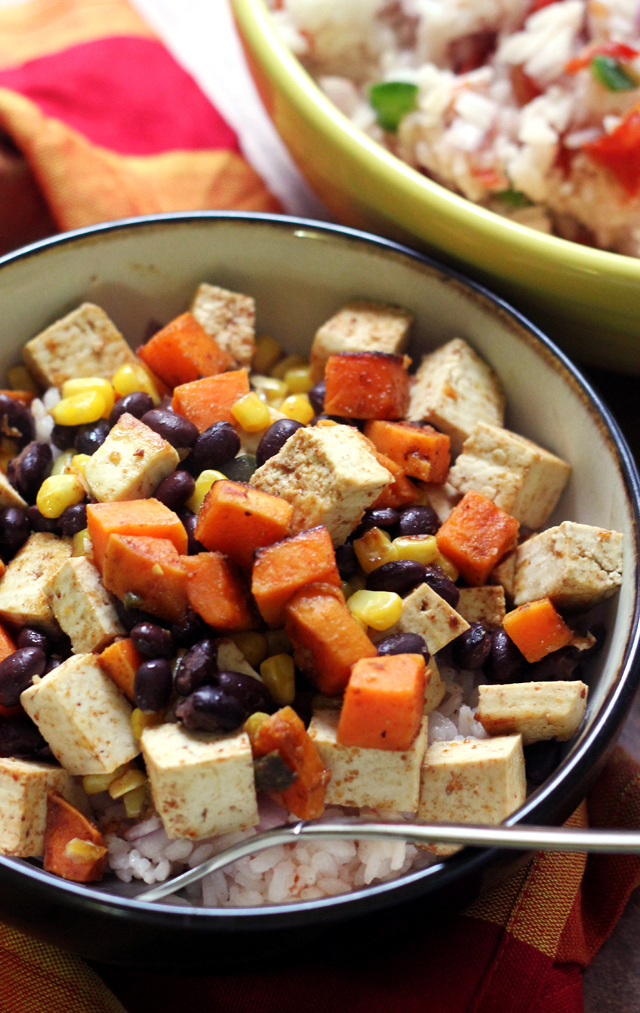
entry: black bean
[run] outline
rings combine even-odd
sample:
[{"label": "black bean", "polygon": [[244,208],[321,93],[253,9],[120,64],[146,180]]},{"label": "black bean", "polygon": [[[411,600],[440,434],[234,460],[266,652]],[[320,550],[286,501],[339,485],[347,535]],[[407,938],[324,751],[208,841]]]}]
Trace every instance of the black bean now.
[{"label": "black bean", "polygon": [[323,413],[325,395],[326,397],[326,384],[324,380],[321,380],[314,385],[308,393],[308,397],[311,405],[316,415]]},{"label": "black bean", "polygon": [[141,421],[177,449],[190,448],[196,441],[199,435],[197,427],[185,417],[167,409],[153,408],[142,416]]},{"label": "black bean", "polygon": [[27,540],[31,532],[27,512],[18,507],[6,507],[0,511],[0,543],[9,556],[13,556]]},{"label": "black bean", "polygon": [[169,509],[175,512],[182,508],[195,491],[195,480],[189,472],[184,470],[178,470],[163,480],[154,492],[154,497]]},{"label": "black bean", "polygon": [[20,716],[3,718],[0,724],[0,757],[34,756],[46,747],[46,743],[36,725],[27,716],[21,715]]},{"label": "black bean", "polygon": [[357,568],[357,557],[351,541],[347,541],[335,549],[335,557],[338,570],[342,580],[348,580],[355,575]]},{"label": "black bean", "polygon": [[25,447],[35,437],[35,422],[29,409],[21,402],[5,394],[0,394],[0,435],[16,441],[19,450]]},{"label": "black bean", "polygon": [[393,527],[399,523],[400,516],[397,510],[389,507],[387,508],[374,508],[366,510],[363,516],[358,529],[359,534],[363,533],[373,527],[388,529]]},{"label": "black bean", "polygon": [[199,615],[188,607],[184,618],[178,622],[171,625],[170,630],[175,646],[180,648],[193,646],[199,640],[203,639],[206,634],[206,625]]},{"label": "black bean", "polygon": [[271,713],[274,709],[274,702],[271,695],[262,682],[248,674],[230,671],[221,671],[215,679],[215,684],[226,693],[234,696],[243,703],[247,710],[247,716],[257,711]]},{"label": "black bean", "polygon": [[412,633],[398,633],[385,638],[376,644],[378,655],[413,654],[422,654],[426,662],[429,662],[430,654],[426,642],[423,637],[418,634]]},{"label": "black bean", "polygon": [[62,451],[71,450],[74,446],[75,440],[78,430],[78,426],[69,426],[54,424],[51,434],[51,442],[56,448]]},{"label": "black bean", "polygon": [[413,560],[395,560],[381,565],[368,574],[366,582],[366,590],[394,592],[400,595],[404,595],[425,581],[426,565]]},{"label": "black bean", "polygon": [[168,703],[171,693],[173,680],[171,663],[164,658],[153,658],[143,662],[138,666],[134,679],[134,699],[136,707],[143,711],[157,712],[163,709]]},{"label": "black bean", "polygon": [[261,439],[256,452],[256,464],[259,468],[269,459],[277,454],[283,447],[287,441],[295,432],[303,427],[302,423],[286,418],[276,420],[268,428]]},{"label": "black bean", "polygon": [[30,627],[23,627],[19,633],[16,642],[18,648],[36,647],[43,651],[46,655],[50,654],[52,647],[49,637],[41,631]]},{"label": "black bean", "polygon": [[459,601],[459,590],[454,583],[445,573],[440,566],[434,564],[427,566],[424,581],[426,583],[453,608],[456,609]]},{"label": "black bean", "polygon": [[101,419],[93,424],[79,427],[74,443],[75,450],[79,453],[91,455],[104,443],[111,429],[110,423],[105,419]]},{"label": "black bean", "polygon": [[216,732],[232,731],[240,727],[249,715],[244,705],[237,697],[227,693],[215,686],[207,685],[200,688],[184,699],[180,701],[176,707],[176,715],[188,729]]},{"label": "black bean", "polygon": [[33,503],[40,487],[48,473],[52,462],[52,451],[49,443],[35,440],[28,443],[20,453],[9,462],[7,474],[11,483],[21,494],[27,502]]},{"label": "black bean", "polygon": [[26,647],[17,650],[0,662],[0,704],[6,707],[16,706],[20,701],[20,694],[32,684],[33,676],[42,676],[47,660],[45,652],[38,647]]},{"label": "black bean", "polygon": [[574,673],[580,661],[579,652],[569,646],[551,652],[539,661],[530,665],[527,671],[527,681],[540,681],[569,680],[574,677]]},{"label": "black bean", "polygon": [[48,660],[44,670],[43,675],[45,675],[52,671],[61,665],[64,659],[58,656],[51,656]]},{"label": "black bean", "polygon": [[214,682],[218,672],[217,663],[217,644],[212,638],[205,638],[199,641],[184,654],[179,663],[176,674],[175,685],[177,692],[183,696],[187,696],[202,686]]},{"label": "black bean", "polygon": [[241,454],[218,469],[230,480],[247,484],[255,471],[257,466],[255,456],[248,454]]},{"label": "black bean", "polygon": [[109,423],[113,427],[123,414],[127,413],[139,419],[147,412],[153,409],[154,405],[153,400],[149,394],[142,391],[137,391],[126,395],[117,401],[114,405],[109,417]]},{"label": "black bean", "polygon": [[130,631],[130,637],[136,650],[145,658],[170,658],[175,653],[175,649],[171,634],[168,630],[153,622],[143,622],[133,627]]},{"label": "black bean", "polygon": [[150,614],[140,609],[127,607],[121,599],[115,598],[114,603],[117,615],[123,627],[129,632],[137,625],[147,622],[158,624],[158,619]]},{"label": "black bean", "polygon": [[28,507],[27,515],[30,527],[34,532],[43,533],[49,533],[60,534],[59,518],[47,518],[42,515],[36,505]]},{"label": "black bean", "polygon": [[537,742],[524,746],[523,750],[525,762],[526,779],[531,787],[538,787],[551,775],[560,762],[562,751],[561,743],[556,740],[547,740]]},{"label": "black bean", "polygon": [[198,436],[186,461],[187,466],[192,474],[198,476],[204,469],[218,470],[224,465],[233,460],[240,450],[241,446],[240,438],[234,428],[230,423],[222,421],[214,424]]},{"label": "black bean", "polygon": [[470,670],[476,670],[482,668],[490,655],[492,644],[491,634],[481,622],[475,622],[470,624],[469,628],[459,635],[452,643],[451,653],[454,666],[461,669]]},{"label": "black bean", "polygon": [[438,531],[440,524],[436,513],[431,507],[420,505],[404,507],[399,512],[399,520],[398,531],[400,535],[433,535]]},{"label": "black bean", "polygon": [[485,666],[485,673],[490,680],[497,683],[507,683],[517,681],[529,670],[524,657],[502,627],[491,632],[491,648],[489,657]]},{"label": "black bean", "polygon": [[80,503],[66,508],[60,516],[59,521],[60,528],[64,536],[72,537],[87,527],[87,512],[85,503]]},{"label": "black bean", "polygon": [[197,515],[188,509],[185,507],[177,511],[178,515],[184,526],[188,537],[188,555],[197,554],[200,552],[206,551],[205,547],[195,538],[195,530],[197,522]]}]

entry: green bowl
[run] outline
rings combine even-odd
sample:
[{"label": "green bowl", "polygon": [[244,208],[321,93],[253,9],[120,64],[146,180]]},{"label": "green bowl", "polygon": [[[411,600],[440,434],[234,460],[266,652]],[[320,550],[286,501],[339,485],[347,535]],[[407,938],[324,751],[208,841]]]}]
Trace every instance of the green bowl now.
[{"label": "green bowl", "polygon": [[594,249],[535,231],[492,213],[434,183],[395,157],[349,122],[325,96],[279,38],[264,0],[229,0],[252,75],[268,114],[304,177],[339,223],[374,232],[435,255],[506,297],[574,357],[589,364],[640,375],[640,260]]}]

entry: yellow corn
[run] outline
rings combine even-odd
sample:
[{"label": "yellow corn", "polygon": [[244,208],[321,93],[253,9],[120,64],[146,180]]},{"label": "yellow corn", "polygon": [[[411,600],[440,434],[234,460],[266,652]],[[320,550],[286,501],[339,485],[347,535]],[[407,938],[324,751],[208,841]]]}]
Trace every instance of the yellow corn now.
[{"label": "yellow corn", "polygon": [[255,712],[244,722],[243,729],[247,734],[252,745],[254,743],[259,729],[264,722],[270,716],[263,712]]},{"label": "yellow corn", "polygon": [[118,777],[125,770],[125,766],[121,766],[111,773],[99,773],[84,775],[82,779],[83,789],[87,795],[97,794],[107,790],[112,781]]},{"label": "yellow corn", "polygon": [[73,536],[72,541],[72,557],[87,556],[92,554],[92,543],[88,533],[88,529],[85,528]]},{"label": "yellow corn", "polygon": [[125,793],[122,798],[125,808],[127,818],[138,818],[142,813],[145,804],[147,792],[146,791],[147,785],[145,783]]},{"label": "yellow corn", "polygon": [[284,399],[280,407],[283,414],[289,418],[306,425],[311,422],[315,413],[306,394],[300,393],[290,395]]},{"label": "yellow corn", "polygon": [[392,544],[395,546],[397,553],[397,558],[401,560],[413,560],[428,565],[436,562],[439,555],[436,539],[433,535],[413,535],[409,536],[400,536],[394,539]]},{"label": "yellow corn", "polygon": [[289,355],[282,359],[269,371],[271,376],[284,380],[287,372],[294,368],[308,365],[307,360],[298,354]]},{"label": "yellow corn", "polygon": [[251,383],[257,392],[259,397],[269,405],[273,406],[280,403],[289,392],[288,386],[284,381],[273,377],[261,375],[251,375]]},{"label": "yellow corn", "polygon": [[44,480],[38,492],[36,502],[39,511],[47,518],[57,518],[69,507],[80,503],[85,497],[85,490],[78,476],[73,474],[51,476]]},{"label": "yellow corn", "polygon": [[126,770],[109,784],[108,789],[109,794],[113,799],[117,799],[133,789],[137,788],[146,783],[146,778],[142,771],[136,768],[131,768]]},{"label": "yellow corn", "polygon": [[145,728],[150,727],[154,727],[162,723],[164,719],[164,711],[154,712],[141,711],[139,708],[134,708],[131,714],[130,723],[133,734],[136,739],[140,738]]},{"label": "yellow corn", "polygon": [[72,449],[61,453],[53,463],[50,474],[52,475],[60,475],[65,473],[68,471],[75,453]]},{"label": "yellow corn", "polygon": [[260,671],[264,684],[278,704],[283,705],[292,703],[295,696],[295,668],[293,659],[291,655],[282,653],[267,658],[260,666]]},{"label": "yellow corn", "polygon": [[247,432],[258,432],[270,425],[271,417],[267,406],[253,390],[239,399],[232,405],[231,412],[238,423]]},{"label": "yellow corn", "polygon": [[268,655],[273,655],[283,653],[291,653],[292,649],[292,644],[284,629],[280,628],[281,629],[269,630],[265,633],[268,649]]},{"label": "yellow corn", "polygon": [[75,454],[72,458],[69,466],[71,473],[76,472],[80,477],[84,477],[84,469],[86,464],[90,459],[91,455],[85,454]]},{"label": "yellow corn", "polygon": [[439,553],[435,561],[436,565],[439,565],[445,573],[454,583],[459,578],[459,572],[454,563],[441,553]]},{"label": "yellow corn", "polygon": [[117,395],[121,397],[127,394],[141,391],[150,395],[156,406],[160,403],[161,398],[156,386],[147,370],[139,363],[126,363],[117,370],[112,379],[113,387]]},{"label": "yellow corn", "polygon": [[366,531],[362,537],[353,541],[353,547],[362,569],[368,574],[381,565],[398,559],[397,550],[386,531],[377,527],[373,527]]},{"label": "yellow corn", "polygon": [[242,653],[247,662],[254,668],[257,668],[267,655],[268,651],[268,646],[266,637],[260,633],[251,631],[247,631],[231,635],[231,639]]},{"label": "yellow corn", "polygon": [[211,469],[205,469],[196,479],[194,492],[185,505],[194,513],[198,513],[206,496],[215,482],[221,480],[225,479],[226,476],[221,472]]},{"label": "yellow corn", "polygon": [[402,600],[400,596],[393,592],[359,590],[347,600],[347,606],[354,616],[358,618],[368,626],[379,631],[387,629],[399,620],[402,610]]},{"label": "yellow corn", "polygon": [[284,377],[284,381],[288,386],[291,393],[307,393],[314,385],[313,381],[310,374],[310,367],[307,365],[303,366],[296,366],[288,370]]},{"label": "yellow corn", "polygon": [[275,339],[268,335],[262,335],[256,339],[256,346],[252,361],[252,370],[258,373],[265,373],[269,372],[282,356],[282,347]]},{"label": "yellow corn", "polygon": [[100,377],[81,377],[69,379],[63,383],[61,393],[63,399],[88,391],[94,390],[102,394],[105,400],[105,411],[104,418],[108,417],[115,403],[115,394],[113,386],[107,379]]},{"label": "yellow corn", "polygon": [[39,390],[38,386],[26,367],[22,365],[18,365],[9,368],[7,371],[7,382],[10,389],[15,390],[27,390],[38,394]]},{"label": "yellow corn", "polygon": [[65,856],[73,861],[93,861],[102,858],[107,851],[106,847],[76,837],[69,840],[65,846],[64,852]]},{"label": "yellow corn", "polygon": [[107,402],[102,392],[95,389],[88,389],[62,399],[50,410],[56,424],[68,426],[87,424],[96,422],[105,415]]}]

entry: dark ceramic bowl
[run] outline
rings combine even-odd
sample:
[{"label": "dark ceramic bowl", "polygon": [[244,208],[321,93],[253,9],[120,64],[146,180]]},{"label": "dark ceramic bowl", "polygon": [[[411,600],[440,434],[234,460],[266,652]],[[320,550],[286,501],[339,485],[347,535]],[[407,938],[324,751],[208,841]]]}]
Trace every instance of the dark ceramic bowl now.
[{"label": "dark ceramic bowl", "polygon": [[[585,723],[552,776],[527,801],[511,820],[556,825],[569,815],[595,778],[619,732],[638,683],[638,477],[630,453],[613,419],[575,367],[537,330],[508,305],[441,265],[383,239],[310,221],[214,212],[156,217],[113,223],[55,237],[0,259],[0,369],[16,363],[25,341],[86,298],[103,306],[134,346],[142,341],[150,319],[163,322],[183,311],[198,283],[204,280],[252,295],[257,301],[258,329],[276,336],[289,351],[307,350],[317,326],[349,298],[360,297],[400,303],[416,314],[413,357],[457,335],[468,339],[501,375],[508,397],[507,426],[543,444],[573,464],[573,476],[551,523],[564,518],[620,530],[624,535],[624,578],[620,592],[603,608],[608,640],[589,670],[590,693]],[[0,857],[0,917],[44,939],[99,961],[221,970],[234,962],[299,959],[319,944],[325,957],[358,939],[365,947],[381,937],[400,939],[411,925],[456,912],[519,859],[490,850],[466,849],[450,859],[400,879],[330,899],[254,909],[199,909],[162,902],[152,905],[136,899],[132,888],[110,881],[98,886],[75,885],[45,873],[36,863]]]}]

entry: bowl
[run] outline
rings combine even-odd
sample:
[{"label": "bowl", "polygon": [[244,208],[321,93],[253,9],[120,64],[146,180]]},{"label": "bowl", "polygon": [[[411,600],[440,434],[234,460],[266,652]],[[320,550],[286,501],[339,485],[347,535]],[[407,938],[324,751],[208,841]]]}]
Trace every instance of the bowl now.
[{"label": "bowl", "polygon": [[640,260],[549,236],[485,210],[421,175],[351,124],[324,95],[277,34],[264,0],[229,0],[249,66],[265,108],[303,176],[339,223],[374,232],[438,256],[512,301],[574,358],[589,364],[636,374],[640,373]]},{"label": "bowl", "polygon": [[[607,639],[602,653],[591,661],[588,714],[576,739],[567,745],[560,766],[511,819],[543,824],[562,822],[582,798],[606,758],[625,717],[638,682],[638,559],[639,481],[631,456],[613,419],[575,367],[528,321],[505,303],[446,267],[389,241],[337,226],[276,216],[208,212],[127,220],[63,234],[0,259],[0,370],[18,362],[22,343],[86,299],[103,306],[134,347],[143,340],[150,320],[165,322],[183,311],[198,284],[205,280],[255,297],[259,332],[273,334],[292,352],[305,352],[317,327],[348,299],[359,297],[395,302],[412,310],[416,318],[413,356],[459,335],[469,340],[500,374],[508,395],[507,425],[541,443],[572,463],[574,471],[556,516],[616,529],[624,534],[624,579],[619,593],[605,604]],[[413,918],[423,922],[455,911],[514,864],[514,855],[483,849],[467,849],[447,860],[389,883],[378,884],[335,898],[251,909],[202,909],[139,900],[130,886],[74,884],[45,873],[37,863],[0,856],[0,917],[46,940],[100,961],[175,967],[226,967],[234,961],[285,958],[321,936],[323,948],[379,931],[381,924],[400,939]]]}]

